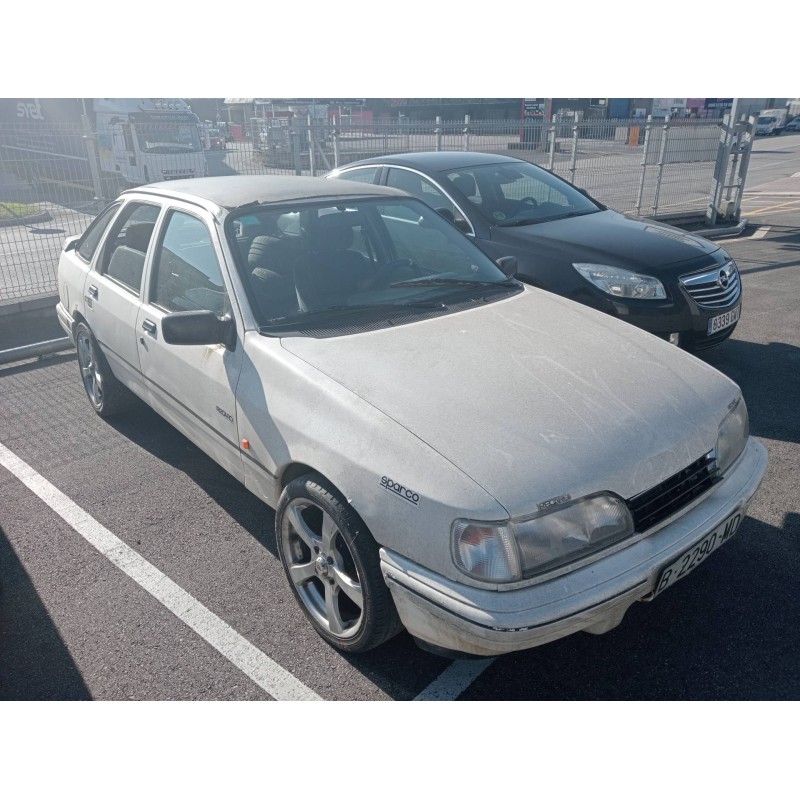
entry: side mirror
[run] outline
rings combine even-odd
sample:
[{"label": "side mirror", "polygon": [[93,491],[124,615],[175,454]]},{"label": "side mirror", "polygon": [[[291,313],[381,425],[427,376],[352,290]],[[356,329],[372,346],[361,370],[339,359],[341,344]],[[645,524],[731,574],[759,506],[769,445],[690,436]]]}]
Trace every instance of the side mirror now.
[{"label": "side mirror", "polygon": [[505,256],[497,259],[495,263],[508,278],[514,277],[518,268],[517,258],[514,256]]},{"label": "side mirror", "polygon": [[438,214],[450,222],[455,224],[455,217],[452,211],[445,207],[435,208]]},{"label": "side mirror", "polygon": [[76,249],[79,241],[81,237],[77,235],[66,238],[63,249],[64,252],[68,252]]},{"label": "side mirror", "polygon": [[471,227],[467,220],[462,217],[458,217],[454,220],[456,227],[464,233],[472,233]]},{"label": "side mirror", "polygon": [[200,345],[223,344],[231,350],[235,344],[235,334],[236,330],[234,320],[229,316],[219,318],[213,311],[187,311],[168,314],[161,320],[161,328],[164,341],[169,344],[180,345]]}]

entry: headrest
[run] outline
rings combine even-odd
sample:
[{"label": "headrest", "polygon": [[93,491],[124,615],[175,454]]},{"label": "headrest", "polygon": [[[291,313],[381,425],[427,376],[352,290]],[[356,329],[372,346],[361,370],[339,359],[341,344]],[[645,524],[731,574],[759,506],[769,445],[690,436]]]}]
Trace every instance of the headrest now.
[{"label": "headrest", "polygon": [[320,217],[317,222],[316,234],[316,249],[321,250],[331,249],[336,250],[344,250],[349,248],[353,241],[353,225],[359,223],[357,215],[348,213],[335,213]]},{"label": "headrest", "polygon": [[142,223],[134,223],[128,226],[125,233],[125,245],[130,248],[145,253],[147,249],[154,227],[154,223],[150,222],[144,222]]},{"label": "headrest", "polygon": [[452,182],[456,189],[467,197],[473,196],[477,193],[475,180],[473,176],[469,174],[463,174],[452,178]]}]

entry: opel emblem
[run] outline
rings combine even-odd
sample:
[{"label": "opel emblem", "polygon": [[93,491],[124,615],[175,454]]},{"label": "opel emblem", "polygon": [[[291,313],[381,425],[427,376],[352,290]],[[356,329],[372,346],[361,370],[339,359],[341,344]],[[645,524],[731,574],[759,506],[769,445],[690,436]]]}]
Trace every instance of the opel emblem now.
[{"label": "opel emblem", "polygon": [[717,281],[718,285],[723,289],[727,288],[728,284],[729,284],[730,274],[724,270],[721,270]]}]

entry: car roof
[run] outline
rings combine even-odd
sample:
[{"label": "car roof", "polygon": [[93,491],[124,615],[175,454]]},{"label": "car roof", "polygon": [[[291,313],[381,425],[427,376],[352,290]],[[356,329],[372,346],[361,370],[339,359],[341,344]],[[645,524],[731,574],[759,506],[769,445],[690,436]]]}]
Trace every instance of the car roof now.
[{"label": "car roof", "polygon": [[127,193],[150,194],[192,202],[211,209],[216,208],[229,210],[243,206],[301,200],[314,200],[330,198],[383,196],[409,196],[403,191],[350,181],[296,176],[254,175],[238,175],[168,181],[149,184],[122,192],[124,197]]},{"label": "car roof", "polygon": [[519,163],[520,159],[493,153],[461,151],[428,151],[420,152],[381,156],[349,163],[342,169],[348,169],[354,166],[373,164],[381,164],[414,167],[431,171],[443,171],[481,165],[506,162]]}]

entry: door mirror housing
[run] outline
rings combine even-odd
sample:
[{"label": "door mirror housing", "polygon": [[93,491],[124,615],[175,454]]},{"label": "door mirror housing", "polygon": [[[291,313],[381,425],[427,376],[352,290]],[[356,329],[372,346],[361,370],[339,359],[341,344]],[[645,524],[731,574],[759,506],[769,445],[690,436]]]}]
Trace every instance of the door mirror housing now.
[{"label": "door mirror housing", "polygon": [[233,319],[230,315],[220,318],[213,311],[197,311],[175,312],[164,316],[161,323],[162,337],[167,344],[182,345],[201,345],[222,344],[232,350],[235,345],[235,324]]},{"label": "door mirror housing", "polygon": [[515,277],[518,267],[517,257],[513,256],[505,256],[497,259],[495,263],[507,277]]},{"label": "door mirror housing", "polygon": [[63,250],[64,252],[68,252],[76,249],[78,242],[81,238],[78,234],[74,236],[68,237],[65,240]]}]

